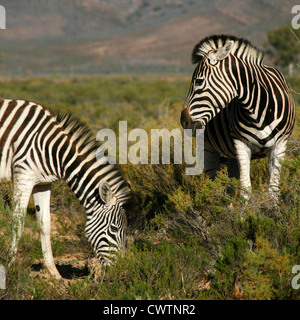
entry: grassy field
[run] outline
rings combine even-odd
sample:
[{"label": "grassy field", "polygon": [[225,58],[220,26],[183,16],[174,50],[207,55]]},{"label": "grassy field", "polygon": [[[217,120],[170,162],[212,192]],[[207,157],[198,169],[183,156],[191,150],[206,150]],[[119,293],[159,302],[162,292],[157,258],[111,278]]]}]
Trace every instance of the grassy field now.
[{"label": "grassy field", "polygon": [[[7,270],[6,290],[0,290],[0,299],[299,299],[300,291],[292,288],[292,267],[300,263],[300,228],[299,224],[300,192],[300,95],[294,94],[297,107],[297,122],[288,146],[288,150],[281,177],[281,199],[278,208],[273,208],[267,200],[268,170],[267,159],[252,161],[251,173],[253,188],[253,195],[248,204],[244,204],[236,193],[230,198],[225,189],[233,186],[238,187],[239,181],[228,179],[225,166],[215,181],[211,181],[203,174],[199,176],[186,176],[184,165],[122,165],[121,169],[131,184],[137,200],[136,214],[130,217],[126,252],[115,265],[102,272],[95,261],[92,249],[84,236],[85,214],[82,207],[64,182],[60,181],[53,184],[51,205],[52,219],[52,243],[55,259],[59,270],[64,278],[64,283],[58,283],[50,279],[42,264],[42,255],[32,199],[26,217],[26,226],[15,264]],[[189,85],[189,79],[176,78],[82,77],[66,79],[42,79],[36,78],[1,82],[0,96],[8,98],[26,99],[38,102],[51,108],[73,113],[89,126],[95,136],[99,129],[110,128],[118,132],[118,120],[128,121],[128,131],[134,128],[142,128],[149,132],[153,128],[180,128],[180,113]],[[6,266],[11,235],[11,209],[0,199],[0,264]],[[3,180],[0,187],[1,198],[11,197],[11,183]],[[294,91],[300,92],[300,77],[288,79]]]}]

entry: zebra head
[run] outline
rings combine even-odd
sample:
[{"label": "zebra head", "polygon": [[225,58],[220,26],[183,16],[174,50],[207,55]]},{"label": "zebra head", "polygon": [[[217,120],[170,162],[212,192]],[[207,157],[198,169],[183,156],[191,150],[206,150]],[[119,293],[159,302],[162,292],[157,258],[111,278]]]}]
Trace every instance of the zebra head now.
[{"label": "zebra head", "polygon": [[[88,212],[85,233],[102,265],[106,266],[112,264],[118,252],[125,252],[125,239],[127,223],[127,214],[124,205],[126,205],[126,194],[125,198],[119,197],[113,192],[111,187],[106,181],[102,180],[100,183],[97,198],[101,200]],[[128,196],[131,191],[126,190]]]},{"label": "zebra head", "polygon": [[181,115],[181,123],[183,127],[187,129],[204,128],[209,121],[223,108],[229,104],[233,98],[237,96],[237,91],[235,82],[229,74],[229,68],[231,61],[231,54],[235,45],[235,41],[228,37],[220,37],[215,36],[203,40],[195,46],[192,57],[192,62],[197,64],[193,76],[189,92],[184,105]]}]

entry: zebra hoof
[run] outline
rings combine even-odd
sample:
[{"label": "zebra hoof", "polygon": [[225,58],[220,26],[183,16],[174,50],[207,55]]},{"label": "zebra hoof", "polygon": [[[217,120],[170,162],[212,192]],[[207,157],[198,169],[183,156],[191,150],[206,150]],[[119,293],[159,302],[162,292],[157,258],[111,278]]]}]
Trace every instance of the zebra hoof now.
[{"label": "zebra hoof", "polygon": [[98,258],[92,258],[88,260],[88,267],[96,282],[101,277],[102,273],[102,267],[100,263]]}]

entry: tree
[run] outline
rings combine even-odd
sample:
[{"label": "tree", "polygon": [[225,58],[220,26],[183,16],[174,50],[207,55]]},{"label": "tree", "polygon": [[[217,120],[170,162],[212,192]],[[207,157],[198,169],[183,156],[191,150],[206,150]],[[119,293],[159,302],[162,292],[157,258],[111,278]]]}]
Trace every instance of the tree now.
[{"label": "tree", "polygon": [[277,52],[277,62],[280,66],[289,68],[289,74],[291,74],[293,69],[293,65],[297,62],[300,52],[300,29],[293,29],[289,23],[275,29],[269,30],[267,35],[268,37],[268,42],[274,47]]}]

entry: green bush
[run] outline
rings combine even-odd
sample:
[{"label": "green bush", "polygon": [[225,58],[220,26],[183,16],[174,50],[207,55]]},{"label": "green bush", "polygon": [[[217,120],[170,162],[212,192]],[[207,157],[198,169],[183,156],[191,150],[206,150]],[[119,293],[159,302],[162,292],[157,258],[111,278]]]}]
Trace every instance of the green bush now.
[{"label": "green bush", "polygon": [[[299,292],[291,287],[291,268],[300,262],[299,240],[300,236],[299,219],[300,195],[299,116],[299,97],[295,95],[297,106],[297,122],[288,146],[287,158],[283,163],[281,179],[281,198],[278,207],[271,206],[267,196],[268,178],[268,159],[252,161],[251,172],[253,195],[246,205],[238,195],[239,181],[228,178],[225,166],[213,182],[204,173],[199,176],[186,176],[184,165],[131,165],[120,165],[125,177],[130,181],[136,197],[137,207],[135,213],[129,217],[129,223],[126,252],[114,265],[98,275],[90,261],[94,254],[84,235],[85,215],[83,208],[65,183],[61,181],[53,183],[51,205],[53,220],[52,243],[55,259],[66,280],[62,285],[50,279],[48,274],[42,266],[42,255],[39,238],[39,228],[37,224],[32,199],[29,206],[24,235],[21,241],[16,261],[7,271],[7,290],[0,290],[0,299],[231,299],[299,299]],[[141,79],[130,77],[77,78],[35,79],[1,81],[1,96],[33,100],[51,108],[73,113],[89,126],[95,136],[98,130],[107,127],[118,131],[118,120],[128,120],[128,130],[138,127],[144,129],[149,133],[152,128],[180,128],[180,113],[190,82],[177,79],[164,80],[147,78]],[[7,266],[9,246],[11,239],[11,212],[13,208],[11,182],[3,181],[0,186],[0,264]],[[300,85],[299,78],[288,79],[296,91]],[[236,189],[232,196],[227,193],[228,189]]]}]

